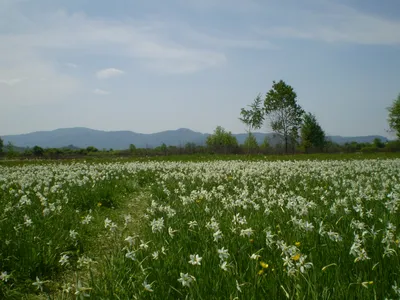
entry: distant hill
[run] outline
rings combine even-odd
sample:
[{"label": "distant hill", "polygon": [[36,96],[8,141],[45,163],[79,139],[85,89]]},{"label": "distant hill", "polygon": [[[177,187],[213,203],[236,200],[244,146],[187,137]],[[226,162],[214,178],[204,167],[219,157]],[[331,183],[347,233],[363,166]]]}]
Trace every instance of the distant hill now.
[{"label": "distant hill", "polygon": [[[204,145],[207,137],[210,134],[204,133],[196,132],[186,128],[182,128],[175,130],[171,130],[150,134],[145,134],[128,131],[103,131],[80,127],[68,128],[58,129],[51,131],[42,131],[25,134],[15,135],[7,135],[2,137],[5,145],[10,142],[19,147],[33,147],[36,145],[46,148],[53,148],[72,147],[85,148],[89,146],[93,146],[99,149],[108,149],[112,148],[117,150],[128,149],[130,144],[134,144],[137,148],[153,148],[159,146],[163,143],[173,146],[183,146],[187,143],[194,143],[200,145]],[[341,144],[348,142],[372,142],[375,138],[379,138],[383,141],[387,141],[387,137],[375,136],[361,136],[353,137],[331,136],[327,137],[332,141]],[[260,144],[267,135],[272,146],[279,142],[279,138],[271,133],[260,133],[253,133]],[[234,134],[240,144],[243,143],[247,135],[245,132],[238,134]]]}]

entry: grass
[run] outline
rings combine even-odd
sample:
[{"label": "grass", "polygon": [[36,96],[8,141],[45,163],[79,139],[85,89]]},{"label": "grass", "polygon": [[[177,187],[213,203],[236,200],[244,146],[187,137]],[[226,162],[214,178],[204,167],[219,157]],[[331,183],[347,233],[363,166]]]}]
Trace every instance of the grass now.
[{"label": "grass", "polygon": [[34,298],[69,299],[90,297],[96,299],[379,299],[400,297],[398,276],[400,271],[399,250],[400,160],[394,155],[361,155],[342,156],[298,156],[284,160],[260,157],[220,160],[214,160],[198,157],[194,161],[170,161],[166,158],[150,158],[144,161],[99,161],[63,163],[7,164],[0,167],[0,206],[5,208],[0,217],[0,254],[0,297],[8,299]]}]

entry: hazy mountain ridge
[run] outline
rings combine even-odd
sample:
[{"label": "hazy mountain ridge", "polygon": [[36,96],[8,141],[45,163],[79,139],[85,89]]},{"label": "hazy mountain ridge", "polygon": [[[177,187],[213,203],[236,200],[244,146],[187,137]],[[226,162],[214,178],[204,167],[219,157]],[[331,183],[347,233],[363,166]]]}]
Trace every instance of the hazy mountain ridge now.
[{"label": "hazy mountain ridge", "polygon": [[[205,145],[206,138],[211,134],[196,132],[186,128],[182,128],[175,130],[170,130],[149,134],[138,133],[130,131],[105,131],[97,130],[81,127],[75,127],[73,128],[63,128],[50,131],[41,131],[24,134],[14,135],[6,135],[2,137],[6,145],[9,141],[19,147],[33,147],[36,145],[46,148],[59,148],[71,145],[81,148],[85,148],[89,146],[93,146],[99,149],[113,149],[117,150],[128,149],[130,144],[134,144],[137,148],[153,148],[159,146],[163,143],[173,146],[183,146],[187,143],[194,143],[200,145]],[[368,136],[357,136],[353,137],[329,136],[327,138],[332,141],[341,144],[348,142],[372,142],[375,138],[379,138],[383,141],[387,141],[386,137],[374,135]],[[267,135],[272,146],[279,142],[279,138],[272,133],[263,133],[255,132],[254,134],[258,142],[261,143]],[[242,133],[238,134],[233,134],[241,145],[247,137],[247,133]]]}]

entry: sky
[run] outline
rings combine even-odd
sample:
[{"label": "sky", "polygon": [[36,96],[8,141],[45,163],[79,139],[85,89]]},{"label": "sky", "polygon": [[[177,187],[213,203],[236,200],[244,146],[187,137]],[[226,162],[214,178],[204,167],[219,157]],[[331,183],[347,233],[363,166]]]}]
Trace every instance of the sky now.
[{"label": "sky", "polygon": [[[102,130],[129,130],[142,133],[151,133],[182,128],[211,133],[218,125],[234,133],[245,132],[246,128],[239,120],[241,108],[250,104],[259,93],[264,96],[272,86],[273,81],[283,80],[293,87],[298,96],[297,100],[304,110],[315,114],[326,134],[347,136],[380,134],[388,137],[387,108],[400,92],[400,0],[134,0],[0,0],[0,135],[17,134],[71,127],[85,127]],[[270,132],[267,122],[260,131]]]}]

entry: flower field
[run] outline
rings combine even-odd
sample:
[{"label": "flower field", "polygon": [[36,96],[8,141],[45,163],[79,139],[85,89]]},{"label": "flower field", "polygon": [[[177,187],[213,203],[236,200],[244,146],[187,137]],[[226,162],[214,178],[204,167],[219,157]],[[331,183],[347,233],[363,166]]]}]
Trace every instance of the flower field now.
[{"label": "flower field", "polygon": [[400,159],[372,159],[368,160],[284,161],[143,162],[117,162],[111,163],[77,162],[65,164],[42,163],[0,167],[0,298],[19,299],[23,296],[29,299],[316,299],[400,299],[400,293]]}]

